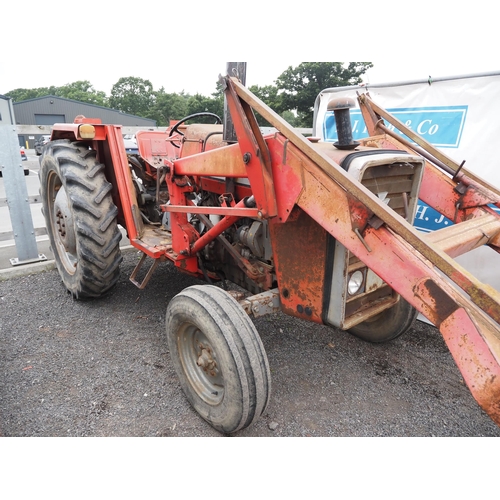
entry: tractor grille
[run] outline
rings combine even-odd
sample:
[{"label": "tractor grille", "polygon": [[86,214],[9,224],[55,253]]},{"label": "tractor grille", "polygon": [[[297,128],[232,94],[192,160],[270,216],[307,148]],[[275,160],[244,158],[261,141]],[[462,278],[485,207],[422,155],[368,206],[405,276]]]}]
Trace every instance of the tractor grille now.
[{"label": "tractor grille", "polygon": [[382,200],[388,200],[388,206],[401,216],[407,220],[412,214],[407,213],[412,193],[412,187],[416,170],[415,165],[408,163],[397,163],[393,164],[368,167],[363,176],[361,183]]},{"label": "tractor grille", "polygon": [[[412,223],[416,206],[415,200],[416,194],[414,190],[415,175],[420,175],[420,166],[406,162],[398,162],[389,164],[376,165],[367,167],[362,176],[361,183],[399,215]],[[364,265],[357,257],[348,252],[348,274],[361,269],[365,276],[365,282],[363,290],[360,294],[346,298],[346,306],[345,315],[346,319],[353,314],[357,313],[366,306],[375,304],[393,297],[393,290]]]}]

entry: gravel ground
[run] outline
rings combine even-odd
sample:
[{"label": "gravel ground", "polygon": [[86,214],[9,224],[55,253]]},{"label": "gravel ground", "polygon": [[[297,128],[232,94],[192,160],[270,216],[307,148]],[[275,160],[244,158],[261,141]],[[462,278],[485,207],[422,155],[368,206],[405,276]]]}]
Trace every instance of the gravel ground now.
[{"label": "gravel ground", "polygon": [[[128,279],[138,259],[137,252],[126,252],[120,280],[112,294],[98,300],[75,302],[65,290],[56,270],[0,281],[0,436],[222,436],[196,414],[183,395],[173,370],[164,336],[165,311],[170,299],[184,288],[201,282],[177,272],[171,263],[162,263],[146,288],[140,291]],[[278,313],[255,321],[268,355],[272,376],[272,397],[266,413],[256,423],[234,436],[500,436],[500,430],[479,407],[470,394],[438,331],[427,323],[418,322],[412,331],[387,344],[369,344],[338,330],[301,321]]]}]

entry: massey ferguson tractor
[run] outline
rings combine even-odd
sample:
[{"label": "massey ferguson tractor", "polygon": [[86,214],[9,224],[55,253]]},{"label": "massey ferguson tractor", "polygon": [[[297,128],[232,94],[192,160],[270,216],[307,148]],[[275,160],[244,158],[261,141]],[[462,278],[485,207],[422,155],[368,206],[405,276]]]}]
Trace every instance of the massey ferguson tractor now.
[{"label": "massey ferguson tractor", "polygon": [[[188,401],[205,420],[222,433],[232,433],[251,425],[267,408],[271,388],[270,369],[263,345],[251,318],[279,310],[300,319],[337,327],[370,342],[387,342],[410,329],[419,312],[439,329],[469,389],[483,410],[500,426],[500,294],[479,281],[453,259],[483,244],[500,251],[500,217],[492,207],[500,207],[500,192],[431,146],[372,101],[367,91],[357,97],[370,137],[353,141],[348,110],[355,102],[336,98],[328,106],[334,112],[339,140],[334,144],[304,137],[251,93],[236,76],[221,77],[229,120],[208,114],[214,124],[187,124],[205,113],[185,117],[167,130],[137,132],[138,154],[126,154],[121,127],[79,116],[73,124],[56,124],[40,159],[41,196],[48,234],[58,270],[66,289],[77,299],[100,297],[112,290],[120,274],[120,224],[132,245],[143,254],[129,280],[143,289],[160,262],[171,261],[178,270],[207,282],[184,289],[170,301],[166,313],[166,336],[172,362]],[[418,198],[455,223],[429,234],[419,233],[412,225]],[[258,125],[255,112],[268,121],[276,130],[264,136]],[[222,285],[230,281],[242,293],[227,292]]]}]

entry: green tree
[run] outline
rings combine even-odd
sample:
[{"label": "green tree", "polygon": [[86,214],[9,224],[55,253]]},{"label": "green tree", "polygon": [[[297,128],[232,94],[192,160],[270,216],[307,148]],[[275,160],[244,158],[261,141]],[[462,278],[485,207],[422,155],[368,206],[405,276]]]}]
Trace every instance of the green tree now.
[{"label": "green tree", "polygon": [[7,93],[8,97],[12,98],[14,102],[20,102],[26,100],[52,95],[74,100],[103,106],[107,106],[107,97],[104,92],[95,90],[89,81],[78,81],[59,87],[54,86],[29,89],[16,89]]},{"label": "green tree", "polygon": [[154,107],[156,98],[152,83],[148,80],[136,77],[122,77],[113,85],[109,101],[109,105],[113,108],[129,114],[146,117]]},{"label": "green tree", "polygon": [[276,86],[279,90],[279,112],[290,110],[296,110],[300,120],[300,126],[311,127],[313,118],[313,109],[316,97],[323,90],[327,88],[354,85],[362,82],[361,76],[374,64],[367,62],[351,62],[347,63],[337,62],[304,62],[294,68],[290,66],[276,80]]},{"label": "green tree", "polygon": [[274,111],[278,112],[282,108],[281,97],[279,93],[279,88],[274,85],[270,85],[262,86],[254,85],[249,87],[249,90],[254,94]]},{"label": "green tree", "polygon": [[[188,99],[188,114],[200,113],[205,112],[216,114],[222,119],[224,111],[224,105],[223,94],[221,93],[217,95],[213,94],[212,97],[207,97],[200,94],[196,94]],[[196,120],[201,123],[214,123],[214,117],[200,117]]]},{"label": "green tree", "polygon": [[45,87],[40,88],[28,89],[21,88],[15,89],[6,93],[5,95],[11,98],[15,102],[20,102],[25,100],[32,99],[45,96],[50,95],[49,88]]},{"label": "green tree", "polygon": [[78,81],[64,85],[64,86],[56,88],[53,95],[82,102],[103,106],[107,106],[108,102],[108,99],[105,92],[95,90],[91,83],[86,80],[84,81]]},{"label": "green tree", "polygon": [[189,96],[181,92],[180,94],[174,93],[166,93],[163,87],[156,91],[154,104],[144,116],[156,120],[158,126],[168,126],[171,120],[176,120],[180,119],[188,114],[187,108],[188,110],[187,104]]},{"label": "green tree", "polygon": [[[279,113],[281,109],[281,100],[278,87],[271,85],[262,86],[254,85],[249,87],[250,91],[274,111]],[[270,125],[263,117],[256,113],[256,117],[257,121],[260,126],[268,127]]]},{"label": "green tree", "polygon": [[300,120],[292,111],[288,110],[281,113],[281,117],[288,122],[291,126],[296,127],[300,127],[301,125]]},{"label": "green tree", "polygon": [[[257,85],[249,87],[249,90],[274,111],[278,113],[285,120],[291,125],[295,127],[300,126],[300,120],[295,113],[288,109],[284,109],[284,106],[282,102],[282,96],[278,87],[274,85],[260,86]],[[260,126],[270,126],[270,124],[259,115],[257,113],[256,117]]]}]

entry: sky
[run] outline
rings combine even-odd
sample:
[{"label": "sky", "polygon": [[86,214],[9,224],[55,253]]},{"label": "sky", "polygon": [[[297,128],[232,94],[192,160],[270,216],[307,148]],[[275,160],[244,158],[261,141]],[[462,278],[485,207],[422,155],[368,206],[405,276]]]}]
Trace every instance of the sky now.
[{"label": "sky", "polygon": [[95,89],[110,94],[112,86],[121,78],[132,76],[151,81],[155,90],[163,87],[165,91],[209,95],[214,91],[219,74],[225,74],[226,61],[247,60],[247,85],[271,85],[283,71],[304,61],[370,61],[375,66],[365,74],[365,81],[372,84],[397,82],[480,73],[500,70],[500,63],[495,56],[498,44],[496,18],[483,0],[476,0],[472,12],[448,0],[437,2],[420,0],[418,6],[387,0],[382,3],[360,0],[348,6],[325,2],[293,9],[282,3],[265,0],[254,0],[250,3],[209,3],[192,0],[187,4],[150,0],[132,3],[101,0],[97,3],[72,2],[53,0],[49,7],[37,1],[26,0],[19,4],[10,2],[0,10],[0,95],[18,88],[60,86],[80,80],[89,80]]},{"label": "sky", "polygon": [[[208,96],[214,92],[217,79],[220,74],[225,74],[227,61],[208,61],[194,65],[186,61],[179,61],[176,65],[176,72],[174,76],[169,74],[151,70],[146,65],[139,68],[134,64],[130,65],[127,60],[117,61],[113,68],[104,71],[104,62],[101,70],[99,67],[91,68],[77,66],[59,71],[34,71],[26,73],[17,71],[18,63],[0,60],[0,95],[18,88],[32,88],[53,86],[60,86],[80,80],[89,80],[96,90],[104,91],[108,96],[114,84],[122,77],[132,76],[150,80],[154,89],[158,90],[162,87],[169,93],[185,91],[185,93],[194,94],[198,93]],[[363,78],[365,83],[376,84],[427,79],[429,75],[435,78],[440,77],[457,76],[495,71],[500,72],[500,61],[496,60],[475,61],[465,64],[461,61],[444,63],[429,61],[423,61],[403,69],[391,61],[380,61],[365,59],[373,63],[374,67],[366,72]],[[279,60],[271,62],[255,60],[247,60],[246,74],[246,85],[272,85],[277,77],[290,66],[295,67],[303,61],[307,61],[312,59],[293,59],[285,57]]]},{"label": "sky", "polygon": [[[77,66],[59,71],[35,71],[26,73],[17,71],[18,63],[0,60],[0,95],[18,88],[32,88],[53,86],[60,86],[80,80],[89,80],[95,89],[102,91],[109,95],[114,84],[122,77],[132,76],[150,80],[154,89],[159,90],[162,86],[167,93],[183,91],[190,94],[198,93],[208,96],[214,92],[217,79],[220,74],[225,74],[227,61],[208,61],[194,66],[185,60],[176,64],[176,72],[174,76],[151,70],[146,66],[139,68],[135,65],[131,65],[125,60],[115,64],[113,68],[105,71],[95,67],[91,70]],[[391,61],[383,61],[369,60],[375,65],[362,76],[365,83],[376,84],[427,79],[429,75],[435,78],[496,71],[500,71],[500,62],[496,60],[475,61],[465,64],[461,61],[444,63],[429,61],[423,61],[406,68],[399,67]],[[307,59],[299,60],[284,57],[279,60],[271,62],[253,60],[247,60],[246,86],[273,84],[277,77],[290,66],[295,67]]]}]

